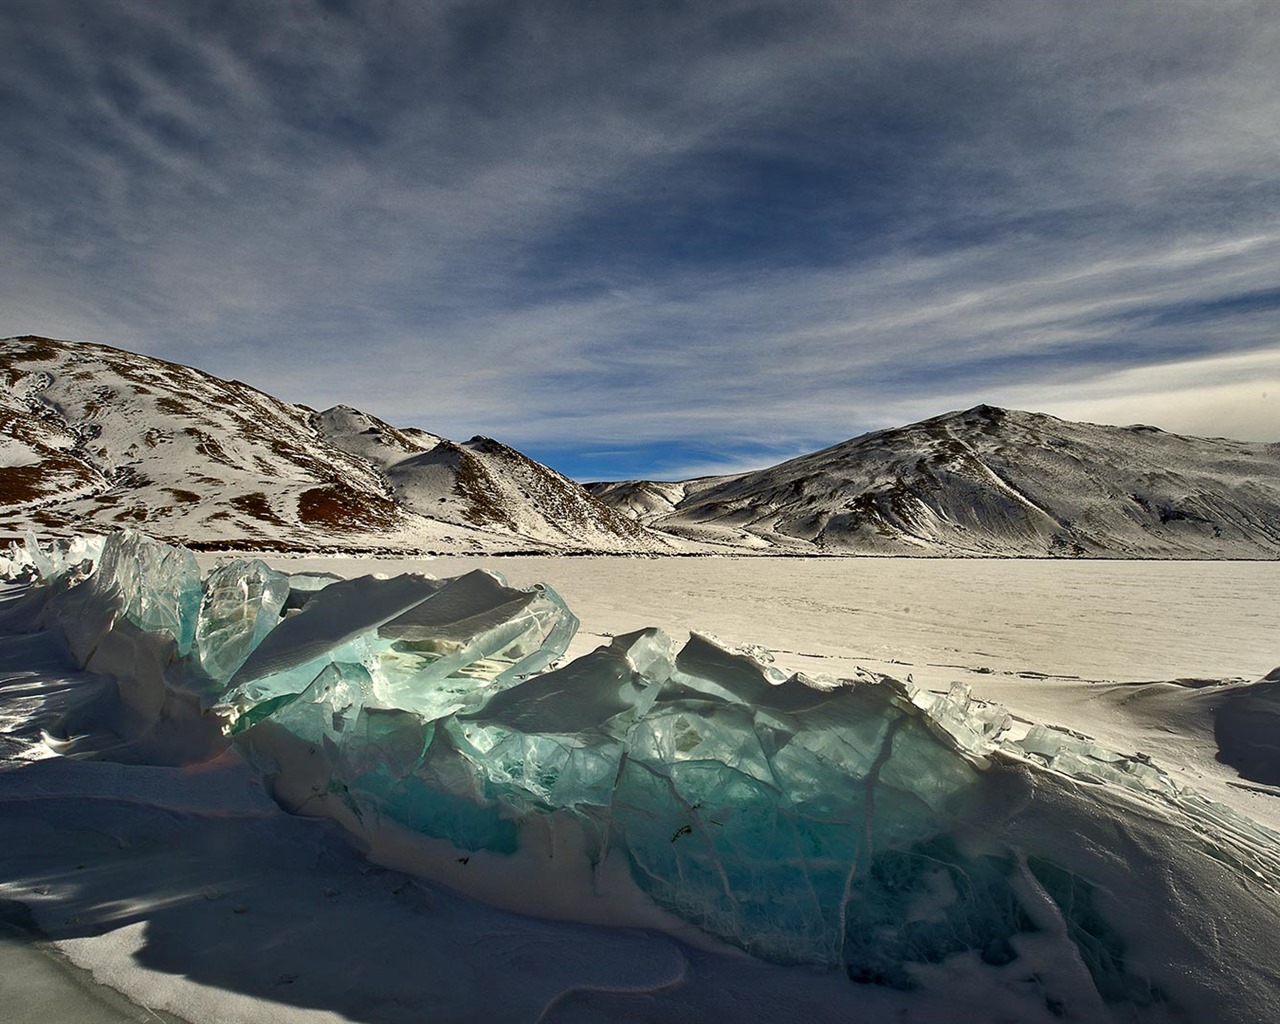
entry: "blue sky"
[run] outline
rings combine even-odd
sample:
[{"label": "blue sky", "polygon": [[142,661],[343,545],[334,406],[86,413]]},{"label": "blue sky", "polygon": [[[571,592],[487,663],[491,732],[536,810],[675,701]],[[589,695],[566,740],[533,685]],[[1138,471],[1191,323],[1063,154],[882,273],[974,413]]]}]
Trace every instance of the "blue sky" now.
[{"label": "blue sky", "polygon": [[493,435],[581,479],[687,476],[763,465],[865,432],[984,402],[1112,423],[1148,422],[1180,431],[1280,441],[1280,4],[1264,3],[796,2],[201,2],[12,0],[0,6],[0,331],[99,341],[187,363],[320,408],[341,402],[455,438]]}]

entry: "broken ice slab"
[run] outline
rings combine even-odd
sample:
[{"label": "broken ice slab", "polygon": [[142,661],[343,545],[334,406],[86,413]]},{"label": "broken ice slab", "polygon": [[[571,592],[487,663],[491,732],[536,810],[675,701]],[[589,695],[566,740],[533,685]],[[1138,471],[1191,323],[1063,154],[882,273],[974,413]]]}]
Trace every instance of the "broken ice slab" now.
[{"label": "broken ice slab", "polygon": [[424,602],[378,627],[379,635],[387,639],[433,642],[446,650],[463,646],[474,637],[517,618],[536,598],[536,592],[509,588],[496,574],[483,570],[474,570],[462,576],[441,582],[440,591],[429,604]]},{"label": "broken ice slab", "polygon": [[184,547],[169,545],[131,530],[112,533],[103,545],[97,571],[90,581],[90,586],[101,594],[117,591],[122,599],[122,615],[144,631],[169,634],[176,641],[178,653],[184,655],[191,651],[202,594],[201,574],[193,553]]},{"label": "broken ice slab", "polygon": [[106,538],[101,536],[86,536],[78,535],[68,539],[56,539],[45,545],[41,544],[34,532],[28,530],[24,539],[24,547],[19,549],[15,543],[11,544],[10,565],[7,573],[0,572],[0,577],[7,575],[16,576],[23,564],[30,565],[42,580],[49,582],[87,561],[96,565],[100,558]]},{"label": "broken ice slab", "polygon": [[[247,726],[240,720],[258,704],[270,702],[277,709],[301,693],[333,662],[361,663],[371,658],[370,638],[376,636],[376,628],[432,596],[444,583],[418,575],[406,574],[388,580],[368,576],[334,583],[318,591],[302,610],[281,620],[252,651],[230,679],[220,705],[234,731]],[[255,721],[263,717],[259,713],[246,721]]]},{"label": "broken ice slab", "polygon": [[328,664],[297,697],[287,694],[279,695],[274,701],[267,700],[249,709],[237,724],[243,728],[269,718],[299,736],[314,742],[341,745],[349,736],[371,690],[368,672],[359,664],[334,662]]},{"label": "broken ice slab", "polygon": [[458,749],[451,735],[436,723],[404,711],[365,706],[339,739],[326,746],[326,756],[336,759],[327,790],[360,816],[385,816],[424,835],[447,840],[460,849],[510,854],[517,849],[519,824],[511,804],[493,797],[482,773]]},{"label": "broken ice slab", "polygon": [[974,700],[969,685],[956,681],[944,695],[910,688],[912,699],[915,704],[928,712],[928,721],[969,754],[980,756],[990,751],[1011,724],[1013,718],[1001,705]]},{"label": "broken ice slab", "polygon": [[1180,789],[1174,782],[1147,759],[1123,754],[1101,746],[1090,739],[1053,726],[1036,725],[1021,739],[1006,746],[1012,753],[1033,755],[1051,769],[1084,781],[1114,785],[1137,792],[1158,796],[1170,800],[1177,799]]},{"label": "broken ice slab", "polygon": [[663,907],[752,952],[775,961],[838,964],[843,956],[845,907],[855,882],[865,874],[876,852],[926,841],[945,831],[952,816],[963,814],[976,789],[978,773],[968,757],[934,735],[902,686],[891,681],[821,690],[778,672],[754,652],[728,650],[706,637],[694,637],[676,659],[676,669],[648,712],[631,729],[610,808],[613,833],[632,858],[638,883]]},{"label": "broken ice slab", "polygon": [[604,807],[609,803],[624,750],[623,742],[604,733],[528,734],[449,719],[443,726],[455,745],[483,775],[486,793],[517,809],[553,811],[559,808]]},{"label": "broken ice slab", "polygon": [[671,641],[659,630],[651,628],[622,636],[557,670],[540,674],[493,695],[479,712],[460,716],[464,720],[526,733],[570,734],[601,728],[619,716],[628,716],[622,724],[621,732],[651,705],[661,683],[668,679],[673,667]]},{"label": "broken ice slab", "polygon": [[1124,755],[1100,746],[1088,738],[1076,735],[1065,730],[1043,725],[1036,725],[1017,744],[1023,751],[1040,755],[1050,760],[1064,752],[1070,752],[1082,757],[1087,757],[1105,763],[1116,763],[1126,759]]},{"label": "broken ice slab", "polygon": [[711,636],[693,632],[688,642],[680,651],[676,661],[677,672],[672,675],[665,688],[669,696],[706,696],[730,702],[758,706],[773,706],[777,700],[800,699],[803,703],[807,697],[794,687],[783,691],[778,687],[789,677],[759,656],[759,649],[730,649]]},{"label": "broken ice slab", "polygon": [[[102,543],[95,571],[51,600],[46,616],[60,627],[82,668],[119,616],[144,631],[171,636],[180,654],[188,654],[196,635],[196,620],[201,598],[200,568],[190,550],[152,539],[133,530],[117,530]],[[91,556],[97,545],[86,544],[86,552]],[[74,542],[66,550],[79,554]],[[50,571],[57,571],[59,562],[55,560]]]},{"label": "broken ice slab", "polygon": [[205,580],[196,628],[196,652],[201,667],[213,680],[228,681],[263,639],[279,624],[282,609],[290,591],[290,579],[258,560],[236,560],[216,567]]},{"label": "broken ice slab", "polygon": [[432,719],[481,705],[491,694],[541,670],[562,656],[579,623],[553,589],[540,583],[527,591],[509,587],[494,573],[478,570],[448,581],[432,597],[377,629],[376,662],[373,671],[375,694],[382,705],[412,711]]},{"label": "broken ice slab", "polygon": [[608,805],[630,725],[646,713],[673,667],[671,641],[658,629],[647,629],[619,637],[561,669],[534,676],[492,696],[478,711],[460,715],[447,726],[459,749],[484,773],[492,789],[519,806],[533,800],[548,808]]},{"label": "broken ice slab", "polygon": [[414,574],[405,574],[389,579],[366,576],[333,583],[318,591],[310,602],[295,615],[285,618],[252,653],[231,679],[232,686],[239,687],[251,681],[286,672],[311,663],[361,636],[375,632],[379,626],[395,618],[430,597],[445,584],[441,581]]},{"label": "broken ice slab", "polygon": [[[613,835],[632,857],[637,881],[659,905],[770,961],[842,964],[846,909],[854,884],[865,875],[880,852],[923,842],[945,833],[975,793],[978,773],[906,712],[884,698],[861,706],[877,718],[864,731],[879,736],[879,746],[860,762],[852,749],[844,751],[843,763],[828,761],[803,741],[813,738],[802,732],[771,753],[776,737],[752,724],[750,710],[721,704],[709,715],[686,701],[656,722],[640,722],[621,769],[610,809]],[[834,750],[840,739],[831,737],[811,746]]]},{"label": "broken ice slab", "polygon": [[629,853],[636,881],[658,904],[715,935],[769,960],[837,965],[840,961],[843,891],[863,840],[855,823],[806,820],[791,809],[777,788],[713,760],[687,761],[665,768],[628,757],[623,761],[610,811],[613,840]]},{"label": "broken ice slab", "polygon": [[223,702],[234,729],[253,705],[268,701],[278,708],[308,687],[330,662],[363,663],[371,677],[370,705],[409,711],[431,721],[483,703],[487,695],[560,658],[578,623],[551,588],[539,585],[527,591],[507,587],[495,574],[478,571],[456,579],[443,581],[408,575],[385,581],[369,577],[335,583],[318,591],[305,606],[275,627],[233,676]]}]

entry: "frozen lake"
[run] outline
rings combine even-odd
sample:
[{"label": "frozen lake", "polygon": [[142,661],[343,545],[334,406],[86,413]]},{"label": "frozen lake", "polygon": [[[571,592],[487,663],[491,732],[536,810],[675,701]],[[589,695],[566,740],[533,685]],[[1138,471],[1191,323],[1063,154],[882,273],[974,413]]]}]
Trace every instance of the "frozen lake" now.
[{"label": "frozen lake", "polygon": [[738,643],[758,643],[776,652],[781,664],[810,672],[847,673],[854,665],[914,678],[932,685],[960,674],[1003,676],[1031,673],[1096,681],[1131,681],[1186,678],[1258,678],[1280,663],[1280,562],[1256,562],[723,558],[503,557],[441,557],[429,560],[267,559],[289,572],[305,567],[342,573],[416,571],[449,577],[480,567],[498,570],[515,586],[548,581],[583,621],[572,654],[588,650],[606,635],[656,624],[680,640],[692,628]]}]

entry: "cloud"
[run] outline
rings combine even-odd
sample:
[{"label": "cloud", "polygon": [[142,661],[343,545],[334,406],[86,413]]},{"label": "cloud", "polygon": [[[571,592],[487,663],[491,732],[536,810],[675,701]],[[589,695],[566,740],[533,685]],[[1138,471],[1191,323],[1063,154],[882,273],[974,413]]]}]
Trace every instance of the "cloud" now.
[{"label": "cloud", "polygon": [[1155,423],[1175,432],[1199,436],[1220,436],[1280,443],[1280,344],[1270,349],[1226,356],[1214,356],[1153,365],[1103,375],[1081,384],[1065,396],[1042,384],[1014,393],[1013,401],[1073,419],[1114,424]]},{"label": "cloud", "polygon": [[[977,401],[1034,400],[1170,425],[1192,405],[1186,390],[1241,387],[1230,360],[1273,350],[1277,333],[1274,269],[1280,262],[1280,85],[1271,69],[1280,40],[1280,17],[1271,3],[1148,5],[748,2],[651,6],[574,3],[173,3],[55,1],[0,10],[0,332],[91,338],[193,364],[320,407],[341,401],[455,437],[483,433],[585,465],[589,450],[614,451],[618,470],[737,466]],[[1251,437],[1271,430],[1271,406],[1240,402],[1231,429]],[[1202,382],[1163,386],[1149,369],[1193,364]],[[1118,378],[1135,383],[1132,393],[1106,391]]]}]

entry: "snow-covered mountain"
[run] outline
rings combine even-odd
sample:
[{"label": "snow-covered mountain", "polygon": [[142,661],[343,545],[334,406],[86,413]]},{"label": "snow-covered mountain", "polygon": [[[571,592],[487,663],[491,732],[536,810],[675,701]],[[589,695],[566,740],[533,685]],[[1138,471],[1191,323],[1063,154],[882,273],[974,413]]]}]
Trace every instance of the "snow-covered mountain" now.
[{"label": "snow-covered mountain", "polygon": [[224,381],[195,369],[100,345],[24,337],[0,340],[0,534],[15,535],[30,526],[41,532],[137,526],[155,535],[197,545],[287,549],[507,551],[529,549],[619,551],[667,550],[681,543],[655,534],[591,496],[581,486],[487,437],[458,443],[418,430],[402,430],[342,405],[322,413],[279,400],[238,381]]},{"label": "snow-covered mountain", "polygon": [[374,466],[389,485],[391,496],[402,509],[425,517],[501,531],[559,547],[614,550],[621,548],[648,550],[667,548],[671,545],[592,496],[585,488],[501,442],[481,436],[459,443],[416,429],[397,429],[372,416],[347,406],[338,406],[314,416],[316,425],[328,442]]},{"label": "snow-covered mountain", "polygon": [[499,442],[482,436],[460,443],[417,429],[400,429],[345,405],[321,412],[279,400],[238,381],[224,381],[198,370],[100,345],[26,337],[0,341],[0,535],[138,526],[158,536],[206,547],[429,551],[577,550],[615,552],[705,552],[1234,558],[1280,558],[1280,445],[1178,436],[1147,426],[1109,427],[984,406],[862,436],[761,471],[678,482],[629,481],[581,486]]},{"label": "snow-covered mountain", "polygon": [[983,406],[895,429],[874,432],[758,472],[677,483],[630,481],[587,485],[594,494],[644,524],[686,538],[778,552],[1189,558],[1280,558],[1280,445],[1179,436],[1148,426],[1113,427],[1065,421],[1046,415]]}]

